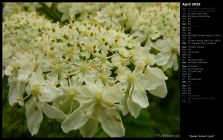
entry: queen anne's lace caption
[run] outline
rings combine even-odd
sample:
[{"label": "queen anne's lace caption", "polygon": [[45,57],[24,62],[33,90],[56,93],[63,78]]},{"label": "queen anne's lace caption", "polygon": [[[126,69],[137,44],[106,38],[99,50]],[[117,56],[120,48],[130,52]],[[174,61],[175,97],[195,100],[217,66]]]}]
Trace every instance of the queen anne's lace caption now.
[{"label": "queen anne's lace caption", "polygon": [[[3,70],[2,77],[8,75],[9,91],[9,105],[18,104],[25,107],[28,128],[32,136],[38,133],[44,114],[49,118],[60,121],[62,130],[67,133],[73,130],[80,130],[80,134],[84,137],[93,137],[96,132],[99,122],[105,132],[111,137],[120,137],[125,135],[125,129],[123,125],[121,116],[125,115],[129,113],[136,118],[140,115],[140,110],[149,106],[146,90],[150,93],[161,98],[165,97],[167,93],[167,89],[165,81],[167,78],[163,72],[169,68],[178,69],[179,43],[179,4],[159,3],[137,4],[139,3],[83,3],[59,3],[56,8],[63,14],[60,22],[55,23],[36,12],[36,8],[41,6],[37,3],[5,3],[3,14]],[[53,3],[46,3],[50,7]],[[65,25],[63,21],[67,21]]]}]

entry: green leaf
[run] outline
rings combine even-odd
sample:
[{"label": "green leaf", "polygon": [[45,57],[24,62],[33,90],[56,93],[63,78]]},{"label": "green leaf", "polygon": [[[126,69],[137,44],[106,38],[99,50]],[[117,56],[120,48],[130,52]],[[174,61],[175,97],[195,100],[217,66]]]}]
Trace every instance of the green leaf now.
[{"label": "green leaf", "polygon": [[61,17],[62,17],[62,13],[59,12],[56,7],[57,7],[57,3],[53,3],[51,7],[48,7],[45,3],[41,3],[40,1],[40,3],[42,7],[41,7],[36,10],[41,13],[46,15],[47,17],[51,19],[55,22],[60,21]]}]

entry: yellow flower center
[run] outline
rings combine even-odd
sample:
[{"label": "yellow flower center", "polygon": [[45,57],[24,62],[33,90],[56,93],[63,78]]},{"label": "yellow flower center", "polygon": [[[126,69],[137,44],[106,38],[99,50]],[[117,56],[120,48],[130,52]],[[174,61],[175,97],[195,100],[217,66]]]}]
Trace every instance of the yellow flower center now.
[{"label": "yellow flower center", "polygon": [[100,78],[104,83],[107,79],[107,76],[105,74],[101,74],[100,77]]},{"label": "yellow flower center", "polygon": [[60,71],[61,73],[63,69],[61,65],[57,64],[54,66],[55,71],[59,73]]},{"label": "yellow flower center", "polygon": [[48,52],[48,57],[50,58],[54,58],[55,54],[55,52],[51,51]]},{"label": "yellow flower center", "polygon": [[94,49],[93,48],[91,45],[86,45],[86,51],[89,52],[93,52]]},{"label": "yellow flower center", "polygon": [[146,58],[144,62],[148,65],[152,64],[152,63],[151,59],[147,58],[147,60]]},{"label": "yellow flower center", "polygon": [[106,62],[107,59],[106,54],[102,54],[100,55],[100,59],[102,62]]},{"label": "yellow flower center", "polygon": [[40,89],[38,85],[33,85],[31,88],[31,94],[35,96],[41,96]]},{"label": "yellow flower center", "polygon": [[121,57],[120,56],[120,61],[123,66],[126,62],[125,58]]},{"label": "yellow flower center", "polygon": [[12,66],[11,73],[14,74],[20,69],[20,65],[19,64],[15,64],[13,65]]},{"label": "yellow flower center", "polygon": [[80,72],[82,72],[83,73],[88,71],[89,67],[87,63],[84,62],[80,64],[79,69],[80,67]]},{"label": "yellow flower center", "polygon": [[97,92],[94,98],[95,98],[96,105],[97,104],[101,101],[102,95],[99,91],[98,94]]},{"label": "yellow flower center", "polygon": [[136,78],[134,75],[135,74],[130,73],[129,75],[128,73],[127,80],[131,83],[135,82]]},{"label": "yellow flower center", "polygon": [[76,95],[76,90],[74,89],[72,89],[69,93],[70,96],[73,97]]},{"label": "yellow flower center", "polygon": [[73,55],[73,51],[74,51],[73,47],[69,47],[66,52],[66,55],[71,56]]},{"label": "yellow flower center", "polygon": [[39,66],[39,64],[38,63],[34,63],[34,70],[36,71]]}]

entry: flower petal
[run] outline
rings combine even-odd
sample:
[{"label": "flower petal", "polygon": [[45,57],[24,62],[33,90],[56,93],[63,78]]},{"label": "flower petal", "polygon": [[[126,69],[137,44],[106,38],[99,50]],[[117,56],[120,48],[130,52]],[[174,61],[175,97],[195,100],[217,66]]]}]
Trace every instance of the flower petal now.
[{"label": "flower petal", "polygon": [[169,51],[164,51],[166,52],[161,52],[157,54],[155,58],[156,62],[157,65],[162,66],[167,64],[171,56],[171,52]]},{"label": "flower petal", "polygon": [[173,60],[172,62],[173,58],[173,54],[172,53],[166,64],[161,66],[163,67],[162,68],[164,71],[167,70],[167,69],[172,67],[173,65]]},{"label": "flower petal", "polygon": [[140,107],[145,108],[149,106],[149,104],[147,96],[145,91],[140,90],[136,87],[134,87],[134,89],[132,93],[132,101],[138,104]]},{"label": "flower petal", "polygon": [[22,67],[18,70],[18,80],[21,81],[26,81],[33,71],[34,68],[30,65],[26,64],[28,65],[26,65]]},{"label": "flower petal", "polygon": [[130,114],[136,118],[139,116],[140,112],[141,108],[142,109],[139,105],[132,101],[133,100],[129,97],[128,96],[127,103],[128,109],[130,113]]},{"label": "flower petal", "polygon": [[9,65],[7,67],[6,65],[5,72],[4,70],[5,75],[10,76],[12,74],[11,70],[12,72],[12,67],[13,66]]},{"label": "flower petal", "polygon": [[151,94],[159,97],[162,98],[166,97],[167,93],[167,89],[165,81],[163,80],[162,84],[157,87],[157,88],[153,90],[149,90],[149,91]]},{"label": "flower petal", "polygon": [[52,119],[56,119],[56,120],[60,121],[64,120],[66,116],[63,112],[59,110],[55,107],[45,103],[41,103],[41,107],[43,112],[44,112],[46,116]]},{"label": "flower petal", "polygon": [[115,86],[109,87],[109,88],[105,90],[105,92],[107,91],[108,93],[103,94],[105,100],[109,102],[116,103],[121,102],[125,94],[125,93],[121,91],[121,87],[122,88],[120,84],[116,83],[118,84],[113,85]]},{"label": "flower petal", "polygon": [[26,115],[28,128],[32,136],[38,133],[41,123],[43,119],[43,115],[40,107],[39,107],[35,98],[32,98],[25,103]]},{"label": "flower petal", "polygon": [[9,82],[9,104],[12,105],[13,105],[13,104],[18,102],[20,105],[24,105],[23,96],[25,89],[25,82],[21,82],[14,78],[12,79],[10,79]]},{"label": "flower petal", "polygon": [[125,128],[123,126],[122,121],[120,115],[116,112],[108,110],[105,108],[101,107],[99,111],[100,115],[99,114],[99,119],[101,123],[101,125],[104,131],[111,137],[120,137],[125,135]]},{"label": "flower petal", "polygon": [[80,102],[78,102],[71,97],[72,96],[67,95],[63,95],[61,96],[60,96],[53,100],[52,106],[56,107],[58,109],[66,114],[70,114],[73,110],[75,110],[80,106],[79,103]]},{"label": "flower petal", "polygon": [[47,80],[48,79],[53,82],[57,82],[59,77],[59,73],[54,71],[50,72],[47,76]]},{"label": "flower petal", "polygon": [[137,80],[136,85],[139,89],[143,90],[144,89],[148,90],[152,90],[156,88],[161,84],[162,84],[163,80],[167,78],[163,73],[161,70],[154,68],[147,68],[144,74],[138,78],[138,82]]},{"label": "flower petal", "polygon": [[139,88],[141,90],[146,90],[144,89],[149,90],[155,89],[159,84],[160,86],[160,84],[162,80],[155,78],[157,77],[151,76],[146,76],[145,74],[144,79],[138,79],[136,84],[135,84],[137,88]]},{"label": "flower petal", "polygon": [[96,119],[92,118],[90,118],[86,123],[85,125],[80,128],[80,134],[84,137],[93,137],[97,130],[98,126],[98,121]]},{"label": "flower petal", "polygon": [[82,105],[77,109],[74,111],[68,116],[66,118],[63,122],[61,126],[62,130],[66,133],[67,133],[72,130],[76,130],[83,126],[87,122],[94,110],[94,104],[85,104],[83,105]]},{"label": "flower petal", "polygon": [[39,96],[40,101],[43,102],[50,102],[52,101],[57,97],[61,95],[62,95],[62,91],[55,87],[47,86],[42,86],[41,89],[41,96]]},{"label": "flower petal", "polygon": [[147,67],[147,69],[146,69],[148,73],[149,73],[160,79],[168,80],[167,79],[167,78],[164,73],[163,71],[158,68],[155,68]]},{"label": "flower petal", "polygon": [[36,72],[32,73],[32,75],[30,79],[29,80],[30,84],[31,84],[34,85],[32,84],[41,85],[45,85],[46,83],[46,82],[43,78],[42,74],[38,73],[34,73]]},{"label": "flower petal", "polygon": [[162,51],[169,47],[169,43],[168,40],[162,40],[164,39],[160,40],[157,40],[155,43],[154,48],[160,51]]},{"label": "flower petal", "polygon": [[84,94],[81,94],[85,97],[86,97],[90,98],[94,96],[92,92],[92,91],[89,90],[87,86],[83,86],[80,88],[80,92]]},{"label": "flower petal", "polygon": [[175,71],[177,70],[179,66],[178,65],[178,59],[176,54],[173,54],[172,60],[173,62],[173,67]]},{"label": "flower petal", "polygon": [[116,104],[116,108],[122,112],[123,116],[126,116],[127,115],[129,111],[128,112],[127,101],[128,95],[125,95],[120,103],[121,104]]}]

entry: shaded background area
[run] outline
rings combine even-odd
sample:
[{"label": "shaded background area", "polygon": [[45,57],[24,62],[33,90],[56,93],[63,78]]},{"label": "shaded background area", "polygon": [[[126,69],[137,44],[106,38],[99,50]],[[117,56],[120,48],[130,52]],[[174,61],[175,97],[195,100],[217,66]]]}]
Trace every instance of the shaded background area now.
[{"label": "shaded background area", "polygon": [[[175,72],[171,70],[166,72],[166,74],[169,78],[166,82],[168,90],[167,98],[162,99],[149,94],[148,95],[150,105],[148,108],[141,110],[140,116],[136,119],[129,114],[123,118],[123,123],[126,130],[126,134],[125,137],[175,137],[179,136],[180,132],[180,79],[179,70]],[[10,106],[8,102],[8,94],[7,77],[4,77],[3,81],[2,89],[3,93],[2,102],[2,137],[31,137],[27,127],[24,108],[18,105]],[[45,117],[42,123],[38,134],[33,137],[81,137],[78,131],[72,131],[67,134],[63,132],[60,126],[60,122]],[[99,126],[95,137],[108,137]]]}]

